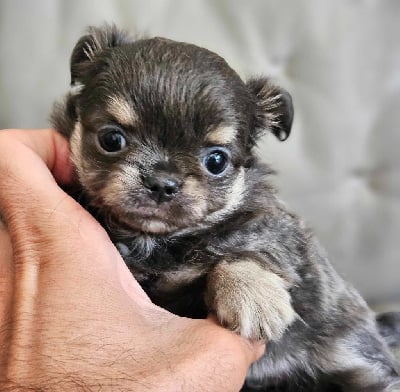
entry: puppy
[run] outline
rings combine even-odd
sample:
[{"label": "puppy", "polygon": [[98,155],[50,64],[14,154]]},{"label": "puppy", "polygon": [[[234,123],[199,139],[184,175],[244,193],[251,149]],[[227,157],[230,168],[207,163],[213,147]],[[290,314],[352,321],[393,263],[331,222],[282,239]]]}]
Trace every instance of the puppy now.
[{"label": "puppy", "polygon": [[53,126],[69,139],[81,190],[79,199],[105,227],[134,275],[155,303],[179,315],[191,317],[205,317],[209,311],[215,313],[221,324],[249,339],[267,339],[268,347],[264,356],[250,368],[243,390],[306,391],[316,390],[385,391],[399,381],[397,365],[378,329],[375,317],[359,294],[335,272],[318,242],[301,220],[281,203],[269,181],[272,170],[256,158],[254,148],[259,137],[269,131],[282,141],[289,137],[293,116],[292,100],[288,93],[265,78],[254,78],[244,83],[221,57],[203,48],[162,38],[134,39],[113,27],[92,28],[77,42],[71,57],[71,89],[64,101],[55,106],[52,116]]}]

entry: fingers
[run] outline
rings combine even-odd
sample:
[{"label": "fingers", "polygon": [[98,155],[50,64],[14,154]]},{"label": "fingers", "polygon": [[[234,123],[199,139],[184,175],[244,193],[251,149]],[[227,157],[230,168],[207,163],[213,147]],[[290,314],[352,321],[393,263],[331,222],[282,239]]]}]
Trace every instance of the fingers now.
[{"label": "fingers", "polygon": [[[60,245],[60,249],[53,249],[55,253],[63,251],[62,244],[67,248],[74,244],[74,240],[83,242],[98,241],[102,243],[109,241],[108,237],[94,219],[58,186],[56,180],[61,183],[66,184],[70,182],[73,176],[73,170],[70,162],[68,142],[59,134],[51,130],[2,130],[0,134],[0,213],[4,219],[13,244],[15,260],[22,259],[19,255],[39,255],[45,252],[45,246],[54,248]],[[36,253],[31,250],[37,249]]]},{"label": "fingers", "polygon": [[[264,352],[265,344],[261,342],[251,342],[241,337],[237,334],[218,325],[213,317],[209,317],[201,330],[199,327],[198,320],[196,320],[197,331],[192,336],[191,342],[196,351],[190,355],[190,360],[189,364],[191,369],[195,369],[195,365],[202,369],[201,373],[208,376],[210,372],[215,373],[216,366],[218,366],[218,378],[214,380],[215,384],[209,391],[238,391],[243,385],[249,366],[261,357]],[[227,385],[232,386],[227,389]]]},{"label": "fingers", "polygon": [[5,220],[13,242],[26,243],[34,239],[47,227],[50,234],[55,231],[62,233],[65,225],[77,229],[80,221],[90,220],[89,215],[70,197],[56,183],[67,184],[72,181],[73,169],[70,161],[69,146],[67,141],[55,131],[47,129],[41,130],[4,130],[0,132],[0,212]]},{"label": "fingers", "polygon": [[55,178],[59,183],[65,184],[71,182],[73,171],[72,166],[69,160],[69,150],[68,143],[61,135],[51,130],[4,130],[0,132],[0,209],[6,217],[8,211],[13,208],[17,209],[22,206],[27,207],[34,207],[32,203],[40,201],[44,204],[49,201],[58,200],[62,191],[56,184]]},{"label": "fingers", "polygon": [[[1,144],[7,144],[12,149],[13,149],[12,145],[22,144],[36,154],[45,164],[59,183],[65,184],[70,182],[73,170],[69,158],[69,146],[67,140],[65,138],[55,131],[50,129],[35,129],[33,130],[3,130],[0,135]],[[22,160],[15,160],[14,164],[18,164]]]},{"label": "fingers", "polygon": [[243,349],[244,349],[244,353],[247,357],[247,361],[248,360],[250,364],[255,362],[261,358],[265,352],[266,347],[266,343],[263,341],[251,341],[247,339],[240,337],[242,341]]},{"label": "fingers", "polygon": [[[225,362],[224,368],[228,373],[228,369],[230,369],[229,374],[226,376],[233,382],[236,378],[237,385],[242,386],[244,382],[250,366],[252,364],[261,358],[265,351],[265,342],[257,341],[251,341],[238,335],[232,331],[224,330],[226,337],[220,339],[219,349]],[[222,388],[217,390],[223,390]]]},{"label": "fingers", "polygon": [[75,221],[81,218],[76,217],[81,209],[57,184],[56,180],[62,183],[67,183],[71,181],[73,172],[69,157],[69,148],[68,143],[62,136],[51,130],[2,130],[0,134],[0,212],[6,223],[12,241],[15,247],[14,251],[17,255],[19,246],[30,247],[33,242],[43,241],[45,228],[50,236],[58,230],[62,234],[63,225],[70,223],[72,227]]},{"label": "fingers", "polygon": [[[252,363],[257,361],[264,354],[266,346],[266,341],[259,341],[251,340],[244,338],[237,334],[230,331],[226,330],[226,333],[230,334],[232,339],[234,340],[238,347],[242,352],[242,354],[246,360],[248,367]],[[216,325],[220,326],[216,317],[214,314],[209,314],[207,318],[209,320]]]}]

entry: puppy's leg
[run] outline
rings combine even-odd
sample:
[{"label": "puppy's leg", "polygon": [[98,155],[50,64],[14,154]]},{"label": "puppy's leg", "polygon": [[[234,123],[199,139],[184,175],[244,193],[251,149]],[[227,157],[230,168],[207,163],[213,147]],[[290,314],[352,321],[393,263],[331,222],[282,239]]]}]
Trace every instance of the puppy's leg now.
[{"label": "puppy's leg", "polygon": [[248,338],[274,340],[279,339],[285,330],[293,321],[296,315],[292,307],[287,283],[284,279],[251,260],[233,261],[229,262],[225,261],[218,263],[208,276],[205,299],[209,309],[215,312],[220,323],[230,329],[235,331]]}]

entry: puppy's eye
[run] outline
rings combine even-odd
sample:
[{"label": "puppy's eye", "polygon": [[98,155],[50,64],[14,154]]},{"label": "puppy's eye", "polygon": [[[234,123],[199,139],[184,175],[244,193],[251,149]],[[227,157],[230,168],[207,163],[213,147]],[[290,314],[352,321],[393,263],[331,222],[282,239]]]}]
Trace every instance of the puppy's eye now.
[{"label": "puppy's eye", "polygon": [[126,147],[127,143],[125,136],[119,128],[115,126],[104,126],[100,131],[98,135],[98,139],[100,146],[104,151],[112,153],[117,152],[122,150]]},{"label": "puppy's eye", "polygon": [[203,164],[206,169],[210,174],[215,175],[219,175],[223,173],[227,169],[229,162],[229,154],[227,150],[222,148],[214,148],[203,158]]}]

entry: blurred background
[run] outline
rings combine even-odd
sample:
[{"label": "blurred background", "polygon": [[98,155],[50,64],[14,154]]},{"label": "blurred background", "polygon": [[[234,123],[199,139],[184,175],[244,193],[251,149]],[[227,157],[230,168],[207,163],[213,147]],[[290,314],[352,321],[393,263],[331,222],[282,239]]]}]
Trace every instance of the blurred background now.
[{"label": "blurred background", "polygon": [[361,291],[371,304],[400,308],[400,23],[400,0],[248,0],[108,0],[0,0],[0,127],[46,127],[52,103],[67,91],[69,82],[69,58],[72,48],[87,26],[109,21],[129,30],[195,43],[221,54],[243,78],[256,74],[269,75],[292,93],[295,106],[294,130],[288,141],[281,143],[271,136],[267,136],[260,145],[259,154],[279,172],[274,180],[288,206],[306,219],[327,249],[336,268]]}]

